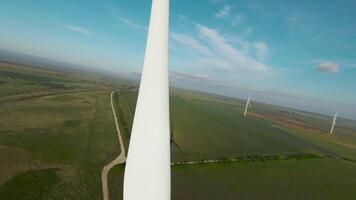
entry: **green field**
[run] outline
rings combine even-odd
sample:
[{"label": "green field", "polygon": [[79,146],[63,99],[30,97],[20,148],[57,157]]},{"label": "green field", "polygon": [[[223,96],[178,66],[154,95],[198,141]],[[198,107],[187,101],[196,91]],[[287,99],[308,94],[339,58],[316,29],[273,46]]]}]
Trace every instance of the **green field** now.
[{"label": "green field", "polygon": [[[172,152],[173,160],[182,160],[213,159],[218,157],[255,154],[266,155],[264,154],[313,153],[337,156],[343,156],[354,159],[356,155],[356,124],[351,124],[349,120],[340,119],[340,120],[333,136],[328,134],[328,120],[319,119],[318,114],[315,117],[307,116],[305,123],[297,118],[303,118],[302,114],[297,114],[287,110],[273,108],[269,105],[257,104],[250,109],[251,112],[247,118],[243,118],[244,103],[240,101],[233,101],[227,98],[204,94],[197,94],[193,95],[189,92],[173,89],[171,93],[171,118],[174,144],[172,146]],[[127,110],[126,115],[131,116],[134,111],[137,91],[126,91],[121,94],[121,110]],[[346,154],[336,150],[345,147]],[[132,117],[129,117],[126,123],[131,125]],[[319,121],[325,125],[319,126],[313,121]],[[341,126],[346,123],[349,126]]]},{"label": "green field", "polygon": [[355,164],[344,161],[335,162],[335,160],[322,158],[318,159],[287,161],[272,161],[248,163],[249,164],[240,163],[218,164],[203,166],[194,166],[173,168],[173,199],[208,199],[206,200],[219,199],[223,196],[229,200],[238,199],[336,199],[356,199],[356,193],[354,189],[356,186],[356,182],[354,178],[356,171]]},{"label": "green field", "polygon": [[[185,161],[198,161],[242,157],[240,161],[192,165],[176,165],[172,167],[172,199],[335,199],[356,199],[356,122],[345,119],[339,119],[334,135],[327,134],[332,119],[327,116],[253,102],[248,117],[243,119],[244,101],[220,96],[171,88],[172,162]],[[137,89],[133,83],[114,77],[77,71],[48,69],[0,63],[0,199],[102,199],[100,171],[119,154],[119,145],[110,103],[110,92],[115,90],[115,106],[126,149],[128,145],[137,95]],[[109,174],[110,199],[122,199],[122,189],[124,166],[116,166]],[[300,159],[277,159],[289,155],[298,155]],[[308,155],[316,155],[307,159]]]},{"label": "green field", "polygon": [[[356,122],[344,119],[339,119],[337,128],[332,136],[328,133],[330,124],[330,117],[263,104],[254,103],[247,118],[242,117],[245,102],[224,97],[206,94],[194,93],[178,89],[171,89],[171,118],[173,134],[172,161],[214,159],[223,157],[252,156],[302,154],[310,154],[321,155],[321,158],[304,160],[272,161],[260,161],[212,164],[204,164],[196,166],[173,166],[172,171],[173,180],[172,185],[173,199],[220,199],[223,195],[225,199],[355,199],[356,193],[353,189],[356,185]],[[131,116],[134,111],[137,91],[127,91],[119,94],[121,110],[126,111],[126,115]],[[114,172],[118,180],[122,179],[123,170],[119,169]],[[125,124],[131,125],[133,117],[127,117]],[[112,185],[113,189],[118,185]]]},{"label": "green field", "polygon": [[[102,167],[113,159],[119,151],[118,143],[115,139],[117,135],[110,106],[110,88],[95,85],[90,86],[97,90],[88,92],[82,84],[83,80],[72,79],[74,89],[67,89],[68,91],[57,90],[56,93],[46,93],[48,88],[42,88],[42,91],[33,91],[32,94],[41,93],[40,97],[35,96],[27,99],[22,99],[15,96],[8,96],[14,101],[1,104],[0,114],[0,147],[1,151],[0,158],[1,167],[0,184],[4,184],[0,188],[0,199],[13,199],[10,194],[16,194],[29,199],[53,198],[60,199],[74,198],[79,199],[99,199],[101,195],[101,182],[100,177]],[[47,189],[40,190],[32,194],[34,185],[30,184],[25,184],[34,172],[36,172],[36,178],[50,183]],[[20,74],[30,74],[39,72],[25,69]],[[41,86],[41,81],[33,80],[32,84]],[[55,169],[50,175],[46,175],[50,169]],[[19,75],[11,81],[18,82]],[[92,77],[88,77],[89,81],[83,81],[89,83]],[[43,72],[37,76],[44,76]],[[54,80],[49,77],[47,81]],[[15,72],[20,68],[14,68]]]}]

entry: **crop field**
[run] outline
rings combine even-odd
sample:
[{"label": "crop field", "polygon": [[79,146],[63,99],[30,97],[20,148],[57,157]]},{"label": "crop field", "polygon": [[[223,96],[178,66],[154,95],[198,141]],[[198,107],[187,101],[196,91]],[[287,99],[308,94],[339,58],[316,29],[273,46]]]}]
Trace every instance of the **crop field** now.
[{"label": "crop field", "polygon": [[[240,155],[252,155],[300,153],[313,153],[344,156],[340,152],[326,146],[325,145],[329,143],[341,148],[346,147],[345,151],[349,152],[348,158],[354,158],[356,155],[356,126],[350,120],[340,119],[334,135],[328,134],[331,119],[321,118],[317,115],[315,117],[296,111],[282,110],[282,108],[274,108],[269,105],[259,104],[255,104],[250,108],[250,112],[246,118],[243,117],[244,102],[224,98],[216,96],[200,96],[197,94],[193,95],[189,92],[185,92],[173,89],[171,97],[171,115],[173,142],[172,149],[173,160],[212,159],[218,157],[226,157]],[[119,94],[122,99],[122,110],[128,110],[126,115],[132,115],[134,112],[137,91],[130,91]],[[126,123],[131,125],[130,116]],[[317,124],[322,124],[320,129]],[[300,120],[305,116],[304,121]]]},{"label": "crop field", "polygon": [[[247,117],[243,118],[245,102],[224,97],[185,91],[178,89],[171,89],[171,117],[173,141],[172,150],[172,161],[183,161],[204,160],[244,156],[259,157],[263,158],[248,162],[223,162],[218,164],[182,165],[172,166],[172,185],[173,199],[218,199],[222,196],[227,199],[356,199],[356,193],[354,189],[356,185],[356,122],[344,119],[339,119],[333,136],[329,134],[331,122],[331,117],[263,104],[253,102]],[[137,96],[137,91],[131,90],[119,94],[121,110],[126,111],[126,115],[132,116]],[[311,159],[273,160],[262,160],[267,155],[288,155],[290,154],[304,155],[309,154],[321,155],[320,157]],[[123,169],[118,167],[113,173],[117,181],[122,179]],[[132,125],[132,117],[128,117],[126,124]],[[113,190],[118,185],[112,185]],[[122,180],[115,182],[122,184]]]},{"label": "crop field", "polygon": [[356,194],[354,189],[356,186],[356,182],[354,178],[356,172],[355,163],[351,163],[346,161],[336,161],[332,159],[322,158],[317,159],[278,161],[270,161],[246,163],[237,163],[215,164],[200,166],[195,166],[173,167],[173,199],[205,199],[209,200],[218,199],[223,195],[226,200],[241,199],[325,199],[356,199]]},{"label": "crop field", "polygon": [[[345,119],[339,119],[333,135],[328,134],[332,117],[254,102],[252,102],[247,118],[242,117],[245,101],[226,97],[172,88],[170,102],[171,110],[172,162],[182,164],[172,166],[172,199],[300,199],[356,199],[356,122]],[[100,171],[118,155],[120,150],[110,103],[110,92],[115,90],[114,103],[125,148],[128,148],[138,89],[131,82],[108,76],[74,71],[21,66],[16,64],[1,63],[0,68],[0,199],[102,199]],[[124,164],[113,168],[109,174],[109,183],[110,199],[122,199]],[[219,160],[215,163],[207,163],[206,160]],[[187,164],[192,160],[199,164]]]}]

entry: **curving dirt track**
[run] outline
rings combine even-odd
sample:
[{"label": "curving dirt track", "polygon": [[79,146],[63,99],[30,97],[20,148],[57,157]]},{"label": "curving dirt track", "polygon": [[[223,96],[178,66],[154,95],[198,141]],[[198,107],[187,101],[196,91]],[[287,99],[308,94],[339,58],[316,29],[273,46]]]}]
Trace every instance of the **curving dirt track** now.
[{"label": "curving dirt track", "polygon": [[122,137],[120,131],[117,118],[116,112],[114,107],[114,103],[113,97],[114,91],[112,91],[111,94],[111,105],[115,123],[116,129],[118,135],[120,146],[120,153],[117,158],[103,168],[101,177],[102,181],[102,185],[103,199],[105,200],[109,200],[108,181],[107,182],[108,176],[108,174],[112,167],[117,166],[115,165],[121,164],[126,162],[126,155]]}]

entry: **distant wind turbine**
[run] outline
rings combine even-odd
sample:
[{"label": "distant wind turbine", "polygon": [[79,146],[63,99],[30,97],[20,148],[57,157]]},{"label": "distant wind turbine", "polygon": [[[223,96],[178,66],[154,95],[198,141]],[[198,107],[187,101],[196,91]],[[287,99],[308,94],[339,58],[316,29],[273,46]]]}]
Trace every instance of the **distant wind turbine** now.
[{"label": "distant wind turbine", "polygon": [[244,117],[246,117],[248,109],[248,108],[251,104],[250,103],[251,96],[249,96],[247,100],[245,108]]},{"label": "distant wind turbine", "polygon": [[333,134],[335,123],[336,125],[336,121],[338,113],[336,112],[334,116],[333,121],[330,132],[330,134]]},{"label": "distant wind turbine", "polygon": [[124,177],[124,200],[139,200],[143,199],[152,200],[169,200],[171,193],[170,154],[170,129],[169,106],[168,58],[169,9],[169,0],[152,0],[151,14],[150,19],[145,57],[137,103],[132,129]]}]

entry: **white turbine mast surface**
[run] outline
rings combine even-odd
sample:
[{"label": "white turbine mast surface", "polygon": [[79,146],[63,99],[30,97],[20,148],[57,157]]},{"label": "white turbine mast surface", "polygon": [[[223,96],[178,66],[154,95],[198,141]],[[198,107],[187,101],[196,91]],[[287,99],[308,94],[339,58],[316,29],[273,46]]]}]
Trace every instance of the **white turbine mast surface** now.
[{"label": "white turbine mast surface", "polygon": [[246,117],[248,109],[249,105],[250,107],[250,102],[251,96],[249,96],[246,102],[245,110],[244,113],[244,117]]},{"label": "white turbine mast surface", "polygon": [[171,195],[170,151],[170,135],[169,100],[168,61],[168,44],[169,22],[169,0],[152,0],[151,15],[149,25],[144,64],[141,79],[140,87],[136,107],[126,165],[124,180],[124,200],[169,200]]},{"label": "white turbine mast surface", "polygon": [[334,116],[333,121],[330,132],[330,134],[333,134],[335,123],[336,125],[336,121],[338,113],[336,112]]}]

